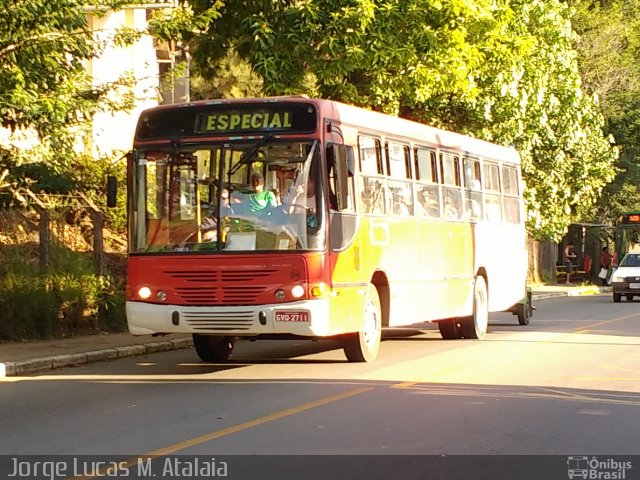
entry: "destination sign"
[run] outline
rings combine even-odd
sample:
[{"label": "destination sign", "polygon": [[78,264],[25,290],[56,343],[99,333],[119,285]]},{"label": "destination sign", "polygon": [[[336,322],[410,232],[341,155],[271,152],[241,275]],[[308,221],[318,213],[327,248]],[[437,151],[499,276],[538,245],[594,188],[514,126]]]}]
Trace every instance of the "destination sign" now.
[{"label": "destination sign", "polygon": [[308,103],[261,103],[202,105],[192,105],[170,109],[164,108],[154,109],[143,112],[139,122],[136,137],[141,140],[223,134],[232,134],[236,135],[270,133],[311,133],[317,129],[317,111],[315,105]]},{"label": "destination sign", "polygon": [[276,129],[292,129],[292,113],[288,111],[283,112],[260,112],[208,114],[202,123],[203,131],[236,131]]},{"label": "destination sign", "polygon": [[640,214],[628,214],[623,216],[623,223],[640,223]]}]

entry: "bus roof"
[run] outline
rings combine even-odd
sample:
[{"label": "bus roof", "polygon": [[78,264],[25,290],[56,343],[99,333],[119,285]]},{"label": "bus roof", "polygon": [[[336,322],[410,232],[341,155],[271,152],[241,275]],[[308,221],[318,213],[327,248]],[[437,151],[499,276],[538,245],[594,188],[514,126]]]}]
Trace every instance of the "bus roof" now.
[{"label": "bus roof", "polygon": [[208,106],[225,105],[273,104],[298,103],[302,102],[315,104],[320,113],[321,118],[356,127],[374,134],[379,134],[431,145],[446,149],[451,149],[515,163],[520,163],[520,158],[515,148],[503,146],[469,136],[438,128],[433,127],[410,120],[354,106],[331,100],[315,99],[303,95],[288,96],[233,99],[216,99],[196,101],[187,103],[163,105],[144,110],[141,114],[140,118],[151,115],[155,112],[172,111],[203,110]]}]

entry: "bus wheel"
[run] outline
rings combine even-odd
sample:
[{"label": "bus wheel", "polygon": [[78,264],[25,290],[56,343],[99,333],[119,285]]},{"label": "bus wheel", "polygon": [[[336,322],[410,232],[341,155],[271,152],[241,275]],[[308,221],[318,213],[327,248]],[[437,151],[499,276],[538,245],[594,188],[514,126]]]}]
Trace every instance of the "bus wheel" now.
[{"label": "bus wheel", "polygon": [[223,362],[227,360],[232,352],[235,344],[235,337],[209,335],[193,334],[193,341],[196,352],[203,362]]},{"label": "bus wheel", "polygon": [[617,303],[619,303],[621,300],[622,295],[618,293],[613,293],[613,301]]},{"label": "bus wheel", "polygon": [[634,297],[635,296],[631,294],[627,294],[626,297],[627,301],[632,301]]},{"label": "bus wheel", "polygon": [[343,346],[344,352],[349,362],[372,362],[377,356],[380,347],[381,339],[381,327],[382,323],[381,312],[381,306],[378,292],[375,286],[369,283],[366,296],[364,310],[364,325],[361,331],[355,333],[347,334]]},{"label": "bus wheel", "polygon": [[486,333],[488,324],[488,296],[486,284],[484,277],[477,276],[474,284],[473,299],[473,313],[471,317],[465,317],[461,322],[463,337],[469,339],[480,339],[484,337]]},{"label": "bus wheel", "polygon": [[527,325],[530,323],[530,319],[532,315],[531,309],[528,303],[527,304],[523,303],[519,303],[515,305],[515,312],[517,316],[519,325]]},{"label": "bus wheel", "polygon": [[462,331],[459,322],[458,318],[453,318],[449,319],[443,320],[437,322],[439,329],[441,335],[443,339],[447,340],[456,339],[462,338]]}]

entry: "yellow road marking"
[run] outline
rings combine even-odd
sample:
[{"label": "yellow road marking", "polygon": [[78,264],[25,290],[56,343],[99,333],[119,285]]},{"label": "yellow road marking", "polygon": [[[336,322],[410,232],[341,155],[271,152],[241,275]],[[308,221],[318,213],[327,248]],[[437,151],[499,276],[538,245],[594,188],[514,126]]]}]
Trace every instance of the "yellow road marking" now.
[{"label": "yellow road marking", "polygon": [[576,377],[577,380],[600,380],[621,381],[639,381],[640,377]]},{"label": "yellow road marking", "polygon": [[581,327],[577,327],[574,329],[574,333],[586,333],[590,329],[618,321],[636,317],[640,314],[635,313],[634,314],[630,314],[615,318],[594,323]]},{"label": "yellow road marking", "polygon": [[[370,391],[374,387],[364,387],[345,392],[290,408],[268,415],[223,429],[219,430],[171,445],[145,454],[134,458],[129,459],[122,463],[127,467],[137,465],[140,460],[156,456],[166,456],[187,448],[211,441],[230,434],[235,433],[308,410],[315,408],[340,400],[361,394]],[[103,476],[111,472],[113,475],[114,469],[108,469],[110,470],[98,472],[93,476],[75,477],[69,480],[86,480]]]},{"label": "yellow road marking", "polygon": [[640,373],[640,371],[636,369],[630,369],[622,367],[616,366],[617,365],[604,364],[603,367],[606,368],[618,370],[635,373]]},{"label": "yellow road marking", "polygon": [[172,445],[154,451],[147,454],[149,456],[159,456],[166,455],[228,435],[276,420],[330,403],[364,393],[373,389],[373,387],[363,387],[325,398],[287,409],[268,415],[240,424],[236,425]]}]

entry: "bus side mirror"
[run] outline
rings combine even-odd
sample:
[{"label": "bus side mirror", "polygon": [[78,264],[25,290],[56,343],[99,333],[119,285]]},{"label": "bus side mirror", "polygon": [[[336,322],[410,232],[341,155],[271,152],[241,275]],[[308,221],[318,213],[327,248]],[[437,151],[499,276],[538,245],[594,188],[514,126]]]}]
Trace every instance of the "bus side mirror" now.
[{"label": "bus side mirror", "polygon": [[116,207],[117,199],[117,178],[114,176],[108,176],[107,179],[106,194],[107,192],[107,207],[112,208]]}]

